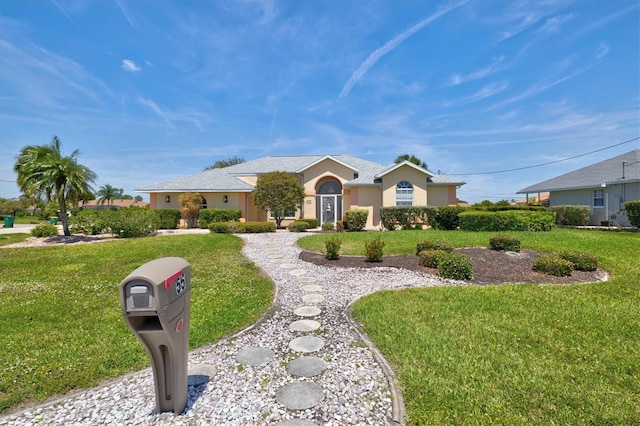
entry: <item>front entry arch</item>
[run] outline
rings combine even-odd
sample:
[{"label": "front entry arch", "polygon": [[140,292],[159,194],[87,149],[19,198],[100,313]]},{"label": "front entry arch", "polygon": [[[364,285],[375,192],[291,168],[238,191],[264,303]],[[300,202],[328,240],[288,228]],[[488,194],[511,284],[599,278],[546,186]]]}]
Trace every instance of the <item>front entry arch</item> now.
[{"label": "front entry arch", "polygon": [[337,221],[342,219],[343,206],[342,203],[343,199],[342,192],[342,186],[337,180],[325,180],[320,184],[316,190],[316,217],[321,225],[327,222],[333,223],[335,225]]}]

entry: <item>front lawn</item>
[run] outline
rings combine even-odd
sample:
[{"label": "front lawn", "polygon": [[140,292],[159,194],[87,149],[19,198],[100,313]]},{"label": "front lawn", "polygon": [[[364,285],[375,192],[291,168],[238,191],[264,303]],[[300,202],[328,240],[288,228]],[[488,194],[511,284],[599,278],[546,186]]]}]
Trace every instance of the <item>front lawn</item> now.
[{"label": "front lawn", "polygon": [[[570,249],[597,254],[601,267],[611,272],[611,281],[604,283],[553,286],[545,285],[511,285],[451,287],[379,292],[361,299],[354,305],[354,315],[394,367],[401,384],[407,409],[408,425],[439,424],[570,424],[574,425],[639,424],[640,418],[640,233],[613,233],[556,229],[551,232],[529,233],[513,233],[521,238],[523,248],[547,252]],[[446,239],[456,246],[487,246],[491,233],[429,231],[389,231],[379,234],[386,241],[385,254],[415,253],[415,243],[426,238]],[[341,254],[364,254],[364,241],[373,238],[373,233],[346,233],[338,235],[343,239]],[[325,235],[304,237],[299,243],[302,247],[318,251],[324,248]]]},{"label": "front lawn", "polygon": [[123,240],[86,245],[0,249],[0,322],[2,329],[0,336],[0,414],[21,404],[36,401],[73,389],[94,386],[104,379],[116,377],[130,371],[141,369],[149,365],[148,357],[142,346],[126,326],[120,308],[118,285],[129,273],[147,261],[164,256],[179,256],[187,260],[192,267],[190,348],[195,348],[217,340],[244,327],[259,318],[270,305],[273,295],[272,283],[259,274],[259,270],[241,255],[242,240],[236,236],[212,234],[208,235],[189,235]]}]

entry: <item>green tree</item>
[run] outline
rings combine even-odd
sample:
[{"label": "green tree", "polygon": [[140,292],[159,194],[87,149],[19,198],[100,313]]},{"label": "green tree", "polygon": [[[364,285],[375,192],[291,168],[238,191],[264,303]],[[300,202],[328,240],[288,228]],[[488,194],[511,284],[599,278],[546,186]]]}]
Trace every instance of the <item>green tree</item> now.
[{"label": "green tree", "polygon": [[54,136],[50,144],[38,146],[30,145],[25,147],[19,152],[16,163],[14,165],[14,171],[18,174],[17,182],[22,192],[27,196],[40,196],[45,195],[49,200],[55,199],[58,205],[65,236],[70,236],[66,203],[67,205],[68,198],[91,191],[91,185],[95,180],[96,174],[87,167],[77,163],[78,150],[73,151],[70,156],[63,156],[61,152],[61,143],[58,138]]},{"label": "green tree", "polygon": [[100,187],[96,194],[98,197],[98,202],[102,205],[107,201],[107,205],[111,205],[111,201],[115,199],[120,199],[123,194],[123,189],[114,187],[109,184],[105,184],[104,186]]},{"label": "green tree", "polygon": [[402,154],[395,159],[394,163],[398,164],[404,161],[408,161],[422,168],[427,169],[428,169],[427,164],[414,155],[404,154]]},{"label": "green tree", "polygon": [[143,197],[139,195],[136,195],[134,198],[134,200],[139,202],[143,201]]},{"label": "green tree", "polygon": [[305,194],[304,188],[295,176],[285,172],[275,171],[259,176],[254,191],[254,202],[259,208],[271,211],[271,216],[275,219],[277,228],[281,228],[281,223],[288,213],[293,212],[302,206]]},{"label": "green tree", "polygon": [[235,156],[225,160],[218,160],[212,164],[212,165],[205,168],[204,171],[212,169],[221,168],[222,168],[246,162],[243,158],[236,156]]}]

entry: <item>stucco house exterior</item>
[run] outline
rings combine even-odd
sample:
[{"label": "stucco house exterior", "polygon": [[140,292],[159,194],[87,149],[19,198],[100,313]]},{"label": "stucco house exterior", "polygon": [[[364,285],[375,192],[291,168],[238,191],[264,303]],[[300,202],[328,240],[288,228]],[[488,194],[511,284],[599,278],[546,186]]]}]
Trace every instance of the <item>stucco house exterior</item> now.
[{"label": "stucco house exterior", "polygon": [[464,182],[438,175],[407,161],[386,166],[347,155],[301,155],[297,156],[268,156],[223,168],[207,170],[196,174],[140,188],[135,191],[150,194],[150,206],[155,209],[166,208],[179,208],[179,195],[188,192],[196,192],[202,195],[204,208],[232,208],[241,210],[243,221],[260,221],[273,220],[267,211],[258,209],[253,201],[253,190],[259,176],[274,171],[283,171],[297,176],[306,191],[302,208],[283,221],[283,225],[297,218],[316,218],[322,223],[341,220],[346,210],[358,208],[369,210],[367,228],[374,228],[380,226],[380,207],[401,205],[428,206],[455,205],[457,200],[456,191]]},{"label": "stucco house exterior", "polygon": [[566,205],[586,205],[592,207],[593,213],[590,221],[590,225],[599,225],[603,223],[610,223],[620,226],[631,226],[623,206],[625,202],[640,199],[640,148],[623,154],[524,188],[517,193],[522,194],[534,194],[549,192],[549,200],[550,206]]}]

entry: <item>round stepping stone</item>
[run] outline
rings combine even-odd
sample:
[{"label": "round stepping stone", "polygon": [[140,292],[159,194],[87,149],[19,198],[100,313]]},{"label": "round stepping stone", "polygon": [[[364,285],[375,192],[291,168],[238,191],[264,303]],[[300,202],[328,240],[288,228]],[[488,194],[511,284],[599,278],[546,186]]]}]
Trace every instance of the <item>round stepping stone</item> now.
[{"label": "round stepping stone", "polygon": [[188,386],[198,386],[202,385],[206,383],[215,375],[216,371],[215,367],[211,365],[205,364],[190,364],[188,367]]},{"label": "round stepping stone", "polygon": [[307,274],[307,271],[303,269],[295,269],[289,272],[292,275],[297,276],[301,276]]},{"label": "round stepping stone", "polygon": [[317,285],[305,285],[301,287],[303,291],[308,292],[320,292],[324,289],[321,286]]},{"label": "round stepping stone", "polygon": [[299,320],[294,322],[289,325],[289,331],[307,332],[314,331],[320,328],[320,323],[316,321],[312,320]]},{"label": "round stepping stone", "polygon": [[267,258],[272,259],[279,259],[283,257],[282,255],[278,254],[272,254],[267,256],[269,257]]},{"label": "round stepping stone", "polygon": [[318,424],[310,420],[304,419],[289,419],[276,423],[276,425],[274,426],[318,426]]},{"label": "round stepping stone", "polygon": [[314,352],[320,350],[324,345],[324,339],[314,336],[301,336],[290,341],[289,346],[293,351],[298,352],[305,352],[303,353]]},{"label": "round stepping stone", "polygon": [[297,281],[301,283],[313,283],[317,281],[315,278],[306,276],[302,276],[297,278]]},{"label": "round stepping stone", "polygon": [[291,410],[305,410],[316,406],[324,399],[324,391],[321,385],[312,382],[308,382],[297,382],[288,384],[280,388],[276,394],[276,400],[278,403]]},{"label": "round stepping stone", "polygon": [[271,262],[275,264],[280,264],[285,262],[286,261],[282,258],[273,258],[275,259],[270,259]]},{"label": "round stepping stone", "polygon": [[311,356],[309,357],[300,357],[295,359],[288,363],[286,369],[289,374],[299,377],[312,377],[321,374],[327,367],[326,362],[320,358]]},{"label": "round stepping stone", "polygon": [[275,357],[275,353],[271,349],[262,347],[249,347],[239,352],[236,356],[236,362],[244,365],[255,366],[267,363]]},{"label": "round stepping stone", "polygon": [[279,266],[283,269],[294,269],[298,266],[296,264],[288,263],[284,263]]},{"label": "round stepping stone", "polygon": [[302,298],[303,302],[308,303],[320,303],[324,301],[325,300],[324,296],[321,295],[316,293],[312,293],[310,294],[306,294],[302,296]]},{"label": "round stepping stone", "polygon": [[320,314],[321,313],[321,309],[317,307],[311,306],[303,306],[298,308],[297,308],[293,311],[295,315],[303,317],[314,317]]}]

